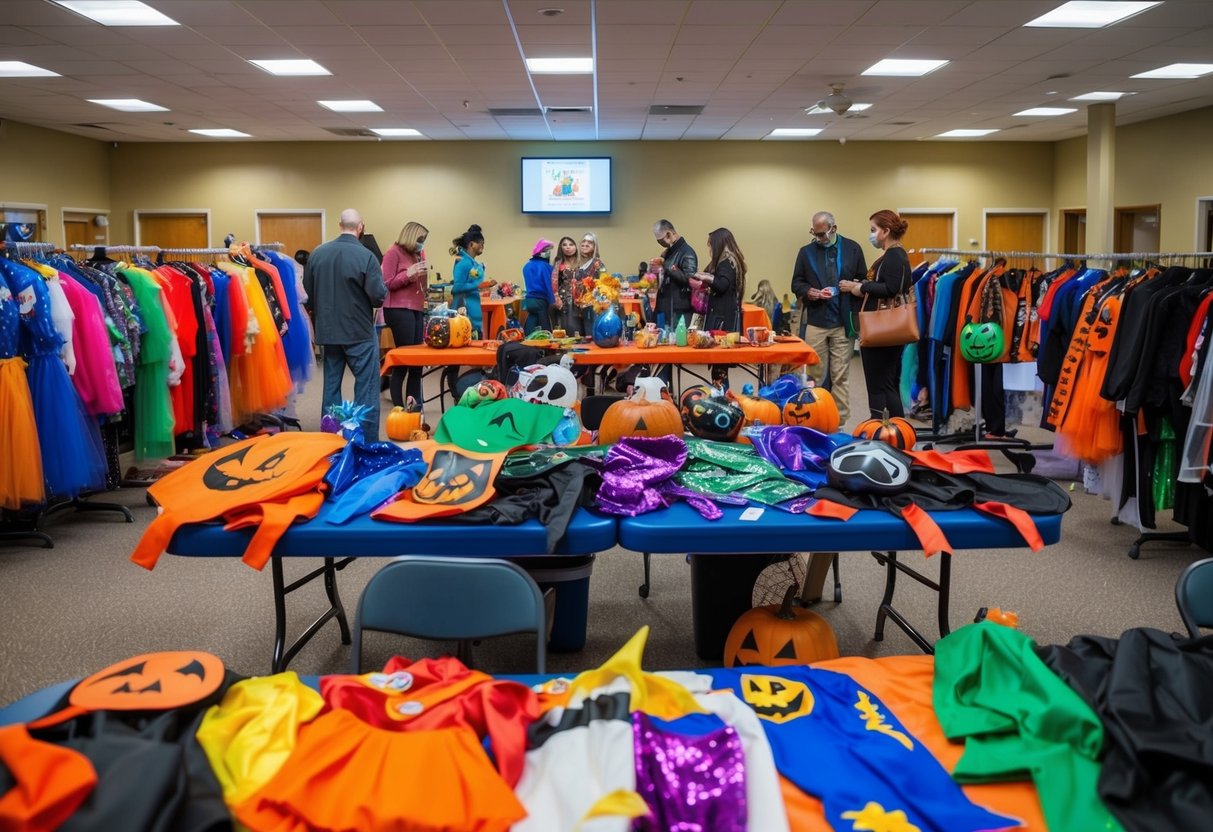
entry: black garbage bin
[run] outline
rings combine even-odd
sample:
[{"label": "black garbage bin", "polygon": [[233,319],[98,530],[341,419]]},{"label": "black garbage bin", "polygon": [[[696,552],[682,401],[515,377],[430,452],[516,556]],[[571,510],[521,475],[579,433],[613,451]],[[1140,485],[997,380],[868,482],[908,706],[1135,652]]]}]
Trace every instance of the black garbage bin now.
[{"label": "black garbage bin", "polygon": [[530,574],[542,591],[553,590],[555,594],[554,615],[548,642],[548,649],[553,652],[576,652],[583,649],[586,642],[590,580],[595,554],[575,556],[537,556],[512,559]]},{"label": "black garbage bin", "polygon": [[704,660],[719,663],[723,656],[728,633],[739,616],[752,607],[753,587],[758,576],[767,566],[787,559],[788,555],[784,554],[689,554],[691,571],[693,635],[697,655]]}]

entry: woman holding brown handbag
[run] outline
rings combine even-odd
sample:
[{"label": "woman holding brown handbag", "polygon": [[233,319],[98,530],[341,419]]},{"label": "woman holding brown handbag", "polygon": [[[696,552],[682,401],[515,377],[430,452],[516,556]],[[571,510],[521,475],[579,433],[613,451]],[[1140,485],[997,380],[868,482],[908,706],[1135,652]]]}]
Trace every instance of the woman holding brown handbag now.
[{"label": "woman holding brown handbag", "polygon": [[[862,299],[861,320],[865,311],[876,307],[881,299],[893,299],[913,291],[910,262],[901,242],[909,224],[893,210],[882,210],[871,215],[869,242],[884,253],[872,266],[865,281],[841,280],[838,285],[839,291],[848,292]],[[875,417],[880,417],[886,408],[889,416],[905,416],[900,391],[900,377],[904,343],[887,346],[865,346],[861,334],[861,357],[871,413]]]}]

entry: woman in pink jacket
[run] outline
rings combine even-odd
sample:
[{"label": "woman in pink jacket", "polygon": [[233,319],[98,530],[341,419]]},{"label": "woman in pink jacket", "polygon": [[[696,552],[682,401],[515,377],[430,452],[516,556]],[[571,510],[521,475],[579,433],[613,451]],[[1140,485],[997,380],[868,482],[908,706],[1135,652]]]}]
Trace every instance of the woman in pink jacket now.
[{"label": "woman in pink jacket", "polygon": [[[428,228],[410,220],[403,228],[396,243],[383,255],[382,268],[387,295],[384,305],[384,319],[392,334],[397,347],[422,344],[426,308],[427,279],[429,266],[424,257],[424,244],[428,235]],[[422,367],[394,367],[391,371],[389,386],[391,400],[395,406],[404,405],[404,395],[411,397],[420,405],[422,401]]]}]

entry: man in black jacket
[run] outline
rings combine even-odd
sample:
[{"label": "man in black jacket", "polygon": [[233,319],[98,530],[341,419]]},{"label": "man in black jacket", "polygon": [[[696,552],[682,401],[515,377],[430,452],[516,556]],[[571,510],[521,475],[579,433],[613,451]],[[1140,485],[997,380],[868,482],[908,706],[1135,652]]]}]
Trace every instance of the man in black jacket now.
[{"label": "man in black jacket", "polygon": [[838,281],[843,280],[862,280],[866,275],[867,267],[863,252],[859,244],[838,234],[834,215],[823,210],[813,215],[811,231],[814,241],[801,248],[796,257],[791,285],[792,291],[799,301],[801,310],[800,335],[819,355],[821,362],[808,368],[809,374],[818,385],[822,382],[827,364],[830,372],[830,389],[837,403],[842,424],[846,423],[849,416],[848,375],[852,357],[855,326],[852,321],[851,296],[838,292]]},{"label": "man in black jacket", "polygon": [[662,219],[654,224],[653,233],[658,243],[665,249],[663,265],[663,276],[658,288],[655,314],[664,317],[666,324],[671,330],[676,328],[679,318],[684,318],[688,326],[692,313],[690,279],[698,270],[697,254],[679,233],[668,219]]}]

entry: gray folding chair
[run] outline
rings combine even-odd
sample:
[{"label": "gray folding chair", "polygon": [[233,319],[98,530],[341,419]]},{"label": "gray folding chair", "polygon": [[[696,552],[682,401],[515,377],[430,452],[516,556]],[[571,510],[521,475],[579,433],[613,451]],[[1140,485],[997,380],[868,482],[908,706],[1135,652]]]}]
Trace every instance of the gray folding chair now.
[{"label": "gray folding chair", "polygon": [[1191,636],[1196,638],[1201,636],[1200,628],[1213,628],[1213,557],[1191,563],[1181,574],[1176,584],[1176,602],[1182,619]]},{"label": "gray folding chair", "polygon": [[535,581],[519,566],[506,560],[479,558],[449,558],[430,556],[404,556],[394,560],[373,576],[361,595],[354,625],[351,652],[351,673],[361,673],[362,634],[364,630],[374,630],[433,640],[457,640],[460,644],[460,658],[466,658],[472,640],[491,636],[533,632],[537,635],[536,672],[544,674],[547,630],[543,597]]}]

